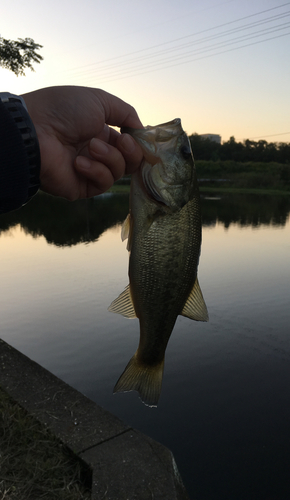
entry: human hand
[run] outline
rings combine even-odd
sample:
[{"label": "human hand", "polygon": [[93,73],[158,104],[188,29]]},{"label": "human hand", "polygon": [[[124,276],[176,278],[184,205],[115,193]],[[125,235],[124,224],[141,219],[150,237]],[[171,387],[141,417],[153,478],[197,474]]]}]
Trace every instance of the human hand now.
[{"label": "human hand", "polygon": [[102,193],[111,187],[115,181],[122,177],[126,173],[130,173],[137,169],[143,157],[141,149],[129,134],[121,134],[108,126],[143,128],[134,108],[120,99],[102,90],[83,87],[64,86],[46,88],[22,95],[25,101],[30,116],[34,124],[39,141],[41,157],[41,166],[40,177],[41,189],[53,195],[60,196],[72,201],[82,198],[88,198]]}]

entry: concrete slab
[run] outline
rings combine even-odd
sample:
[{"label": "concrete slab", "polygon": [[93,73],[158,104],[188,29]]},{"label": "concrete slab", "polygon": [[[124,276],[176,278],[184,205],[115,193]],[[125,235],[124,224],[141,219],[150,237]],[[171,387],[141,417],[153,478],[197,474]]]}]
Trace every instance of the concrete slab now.
[{"label": "concrete slab", "polygon": [[166,447],[133,429],[93,449],[79,455],[93,470],[92,485],[92,497],[96,499],[117,500],[174,500],[189,500],[177,468],[173,455]]},{"label": "concrete slab", "polygon": [[79,392],[21,353],[0,339],[0,385],[24,408],[52,430],[54,434],[64,442],[76,453],[101,443],[124,432],[130,428],[115,416],[97,405]]},{"label": "concrete slab", "polygon": [[86,464],[92,471],[92,500],[102,499],[111,500],[162,500],[189,500],[189,499],[179,474],[172,454],[167,448],[125,424],[118,418],[96,404],[45,369],[0,339],[0,385],[12,398],[44,424]]}]

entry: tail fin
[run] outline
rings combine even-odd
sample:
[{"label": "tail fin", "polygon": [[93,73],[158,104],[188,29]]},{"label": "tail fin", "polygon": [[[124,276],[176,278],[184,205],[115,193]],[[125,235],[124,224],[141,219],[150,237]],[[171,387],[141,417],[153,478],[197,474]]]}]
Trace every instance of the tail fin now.
[{"label": "tail fin", "polygon": [[157,365],[153,366],[141,364],[138,360],[136,353],[131,359],[114,387],[114,393],[119,392],[125,392],[134,390],[138,391],[141,399],[145,404],[152,407],[157,405],[160,395],[163,375],[164,359]]}]

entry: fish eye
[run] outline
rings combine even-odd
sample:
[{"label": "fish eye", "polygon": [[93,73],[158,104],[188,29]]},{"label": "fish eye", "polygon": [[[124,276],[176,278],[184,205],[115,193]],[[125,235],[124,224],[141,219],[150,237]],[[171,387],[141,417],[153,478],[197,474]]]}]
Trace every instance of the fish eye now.
[{"label": "fish eye", "polygon": [[191,150],[189,146],[187,145],[185,145],[181,147],[180,151],[182,155],[185,159],[189,159],[191,156]]}]

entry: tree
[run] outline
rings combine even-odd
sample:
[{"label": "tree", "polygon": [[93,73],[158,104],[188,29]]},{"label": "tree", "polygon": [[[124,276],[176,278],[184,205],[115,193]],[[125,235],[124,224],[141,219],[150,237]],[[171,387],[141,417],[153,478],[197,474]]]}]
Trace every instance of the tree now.
[{"label": "tree", "polygon": [[5,38],[0,37],[0,66],[14,72],[17,76],[21,75],[25,75],[24,70],[26,67],[34,71],[32,64],[35,63],[40,63],[43,57],[35,51],[39,50],[42,46],[34,42],[34,40],[30,38],[20,39],[20,38],[16,41],[4,39]]},{"label": "tree", "polygon": [[219,159],[219,153],[221,146],[220,144],[213,141],[209,138],[205,138],[195,133],[189,137],[193,153],[195,160],[211,160],[215,161]]}]

